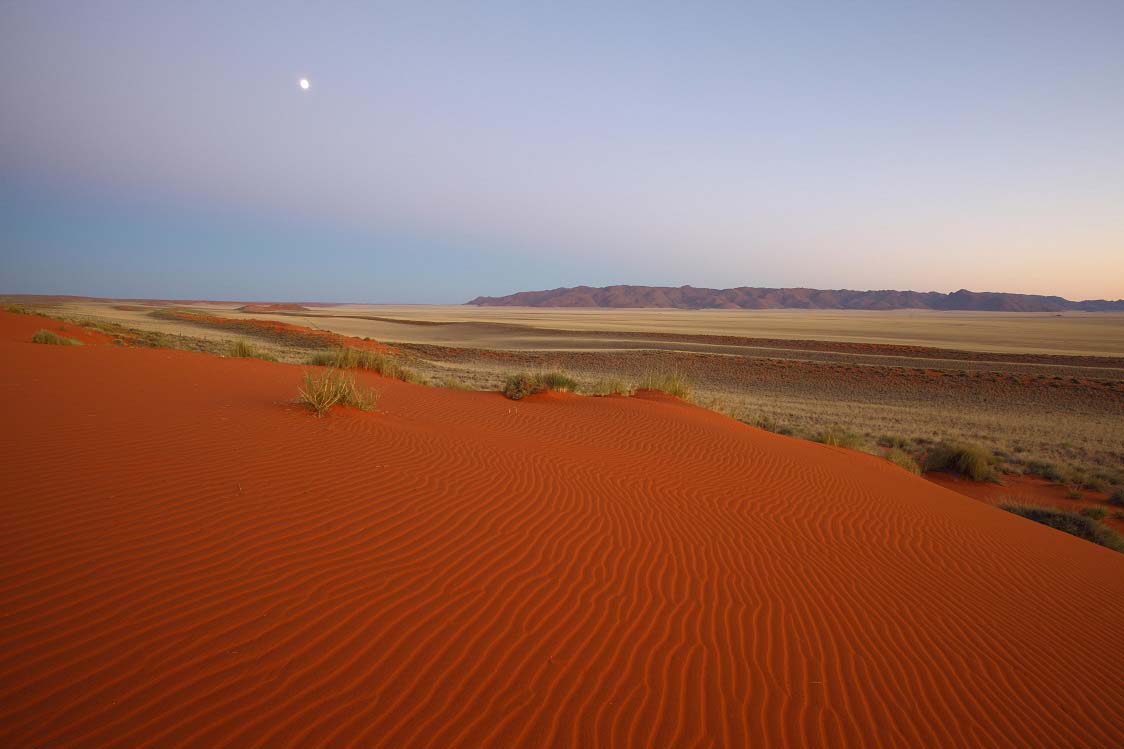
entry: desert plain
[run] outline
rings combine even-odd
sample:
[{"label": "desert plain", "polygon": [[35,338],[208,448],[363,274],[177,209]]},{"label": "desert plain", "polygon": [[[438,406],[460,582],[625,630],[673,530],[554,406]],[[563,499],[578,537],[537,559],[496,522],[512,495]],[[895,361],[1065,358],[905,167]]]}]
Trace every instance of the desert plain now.
[{"label": "desert plain", "polygon": [[694,401],[748,423],[807,438],[839,437],[852,446],[875,451],[889,439],[918,453],[941,439],[967,440],[995,451],[1009,473],[1024,473],[1028,464],[1049,465],[1048,473],[1078,492],[1110,490],[1124,482],[1124,313],[1039,313],[813,310],[557,309],[455,305],[293,305],[289,310],[236,303],[131,304],[101,301],[55,301],[55,311],[76,321],[108,323],[165,337],[157,341],[223,353],[232,338],[246,337],[280,360],[302,364],[320,342],[294,339],[262,324],[304,327],[387,344],[427,382],[495,391],[512,372],[560,370],[574,376],[589,393],[616,379],[629,388],[649,372],[679,372],[691,381]]},{"label": "desert plain", "polygon": [[[1124,483],[1124,317],[1114,314],[601,311],[346,305],[303,305],[22,298],[0,314],[2,459],[0,478],[0,745],[18,747],[942,746],[1108,747],[1124,745],[1124,554],[1000,509],[1008,501],[1096,513],[1108,531],[1124,529],[1114,498]],[[378,367],[349,370],[370,408],[329,407],[321,417],[296,399],[305,377],[324,377],[332,352],[352,348],[378,358]],[[987,454],[989,475],[984,481],[927,466],[929,457],[948,443],[969,443]],[[499,391],[519,373],[563,372],[567,387],[512,400]],[[668,377],[689,384],[677,396],[641,386]],[[81,345],[42,345],[43,330]]]}]

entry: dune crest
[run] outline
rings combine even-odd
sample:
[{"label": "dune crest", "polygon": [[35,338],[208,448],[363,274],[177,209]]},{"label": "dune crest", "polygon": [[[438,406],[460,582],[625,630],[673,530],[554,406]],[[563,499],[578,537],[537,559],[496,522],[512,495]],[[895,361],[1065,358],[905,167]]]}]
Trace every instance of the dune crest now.
[{"label": "dune crest", "polygon": [[0,745],[21,747],[480,746],[918,746],[1107,747],[1124,745],[1121,624],[1124,619],[1124,557],[935,486],[875,457],[773,435],[663,396],[594,398],[539,396],[514,403],[497,394],[426,388],[359,372],[357,378],[383,392],[377,413],[340,410],[320,420],[292,402],[302,367],[178,351],[107,346],[58,347],[27,344],[26,317],[0,312],[0,406],[8,416],[0,442]]}]

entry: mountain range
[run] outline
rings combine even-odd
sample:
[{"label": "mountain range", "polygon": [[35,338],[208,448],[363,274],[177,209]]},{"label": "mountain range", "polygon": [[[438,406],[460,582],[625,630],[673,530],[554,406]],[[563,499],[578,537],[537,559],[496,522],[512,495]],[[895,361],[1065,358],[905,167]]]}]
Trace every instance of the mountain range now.
[{"label": "mountain range", "polygon": [[803,288],[771,288],[741,287],[726,289],[624,285],[603,287],[582,286],[516,293],[498,297],[478,296],[466,304],[483,306],[717,309],[833,309],[878,310],[913,309],[975,311],[1038,312],[1086,311],[1124,311],[1124,300],[1095,300],[1073,301],[1057,296],[961,290],[950,293],[885,290],[822,290]]}]

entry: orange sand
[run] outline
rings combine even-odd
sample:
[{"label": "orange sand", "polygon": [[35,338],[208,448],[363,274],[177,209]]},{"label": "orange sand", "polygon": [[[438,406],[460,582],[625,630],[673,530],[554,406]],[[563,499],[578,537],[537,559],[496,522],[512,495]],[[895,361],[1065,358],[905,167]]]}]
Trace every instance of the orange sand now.
[{"label": "orange sand", "polygon": [[426,388],[359,373],[383,392],[379,413],[341,410],[320,420],[291,403],[302,368],[177,351],[106,346],[60,347],[27,344],[23,318],[0,312],[2,443],[0,518],[0,747],[372,747],[1119,746],[1124,744],[1124,556],[1018,518],[918,478],[878,458],[770,434],[661,396],[596,399],[546,394],[514,403],[499,395]]}]

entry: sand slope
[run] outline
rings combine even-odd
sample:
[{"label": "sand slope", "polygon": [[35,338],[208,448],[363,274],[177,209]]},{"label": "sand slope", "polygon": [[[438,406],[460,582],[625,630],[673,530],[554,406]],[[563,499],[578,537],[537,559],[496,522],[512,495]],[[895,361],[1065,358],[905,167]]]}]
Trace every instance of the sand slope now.
[{"label": "sand slope", "polygon": [[663,397],[593,399],[551,394],[513,403],[496,394],[447,391],[364,377],[383,391],[380,413],[341,412],[320,420],[291,404],[302,368],[165,350],[31,345],[16,316],[0,313],[0,488],[0,746],[24,747],[929,746],[1106,747],[1124,745],[1124,557],[932,485],[875,458],[765,433]]}]

